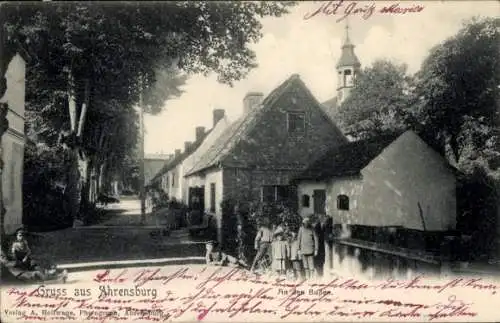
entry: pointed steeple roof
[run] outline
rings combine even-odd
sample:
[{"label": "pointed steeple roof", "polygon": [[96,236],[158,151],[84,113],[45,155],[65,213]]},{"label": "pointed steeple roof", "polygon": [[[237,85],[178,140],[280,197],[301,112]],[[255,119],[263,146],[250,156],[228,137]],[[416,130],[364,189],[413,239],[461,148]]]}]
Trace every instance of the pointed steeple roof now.
[{"label": "pointed steeple roof", "polygon": [[349,26],[346,18],[346,28],[345,26],[346,31],[344,43],[342,47],[342,51],[341,56],[338,62],[336,67],[338,68],[346,66],[360,67],[361,65],[359,60],[354,52],[355,47],[351,42],[349,35]]}]

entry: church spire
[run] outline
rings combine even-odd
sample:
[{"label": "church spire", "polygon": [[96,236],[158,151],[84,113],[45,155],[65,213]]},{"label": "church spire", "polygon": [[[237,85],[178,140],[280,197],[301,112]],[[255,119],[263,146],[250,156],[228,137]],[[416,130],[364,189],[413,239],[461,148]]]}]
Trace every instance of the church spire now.
[{"label": "church spire", "polygon": [[342,47],[342,51],[341,56],[337,64],[337,68],[351,66],[349,67],[355,68],[359,68],[360,64],[359,60],[354,52],[355,47],[352,43],[350,39],[349,32],[349,27],[347,19],[346,18],[345,32],[345,36],[344,43]]},{"label": "church spire", "polygon": [[348,18],[346,18],[345,32],[345,36],[344,43],[343,47],[348,46],[353,46],[350,40],[349,33],[349,27]]},{"label": "church spire", "polygon": [[348,19],[346,19],[344,44],[342,46],[341,51],[341,56],[337,64],[338,79],[337,96],[338,102],[342,103],[348,95],[351,89],[354,85],[354,81],[360,69],[361,65],[359,60],[354,52],[355,47],[350,40]]}]

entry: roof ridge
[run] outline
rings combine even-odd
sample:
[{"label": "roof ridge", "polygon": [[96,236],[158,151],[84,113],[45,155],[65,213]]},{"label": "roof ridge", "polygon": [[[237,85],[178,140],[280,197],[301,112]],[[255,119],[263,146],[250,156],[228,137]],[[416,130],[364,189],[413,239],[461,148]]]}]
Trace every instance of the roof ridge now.
[{"label": "roof ridge", "polygon": [[[294,180],[309,179],[317,179],[325,177],[340,176],[348,176],[357,174],[386,149],[399,138],[403,134],[400,133],[396,134],[389,134],[376,136],[369,138],[354,141],[350,141],[330,148],[318,158],[311,162],[305,171],[304,171],[294,178]],[[329,165],[324,165],[327,160]],[[346,149],[350,152],[346,154]]]},{"label": "roof ridge", "polygon": [[[207,153],[210,149],[216,143],[215,140],[220,137],[223,133],[224,132],[220,132],[218,137],[215,138],[211,145],[206,148],[204,153],[199,156],[198,160],[194,162],[191,168],[185,170],[184,173],[184,177],[185,177],[191,173],[193,169],[195,169],[198,164],[202,159],[203,155]],[[217,126],[221,126],[223,120],[227,122],[228,122],[228,118],[225,116],[219,120],[214,127],[213,127],[208,131],[206,132],[206,136],[203,142],[198,146],[196,150],[194,150],[192,155],[196,153],[198,150],[203,144],[210,134],[215,130]],[[228,128],[232,123],[231,123],[225,127],[224,130]]]},{"label": "roof ridge", "polygon": [[332,125],[334,129],[342,138],[347,139],[345,135],[340,129],[336,123],[329,117],[326,111],[322,108],[323,104],[319,102],[315,96],[312,93],[305,83],[299,77],[298,81],[299,80],[301,85],[317,106],[320,111],[321,114],[326,120],[328,122]]},{"label": "roof ridge", "polygon": [[[231,141],[232,137],[232,135],[225,140],[225,142],[216,153],[212,159],[209,163],[210,164],[211,164],[217,161],[216,160],[221,158],[222,156],[219,156],[219,155],[229,143]],[[236,126],[237,130],[242,125],[246,116],[241,116],[241,117],[234,121],[235,122],[231,124],[230,127],[235,126]],[[231,128],[228,127],[225,131],[227,131]],[[227,152],[223,154],[223,156],[226,155],[227,153]],[[195,169],[197,165],[196,166],[192,168]],[[221,136],[223,134],[222,132]],[[239,126],[238,124],[239,122]]]},{"label": "roof ridge", "polygon": [[151,182],[155,181],[159,177],[163,175],[169,171],[191,155],[196,151],[206,138],[208,135],[212,130],[212,128],[204,133],[204,136],[199,140],[193,142],[191,148],[191,150],[185,151],[181,153],[177,156],[173,155],[175,156],[171,159],[167,160],[166,161],[164,165],[155,175],[150,181]]},{"label": "roof ridge", "polygon": [[[196,173],[211,166],[216,162],[221,161],[230,154],[232,150],[241,140],[243,136],[254,128],[257,123],[252,121],[257,120],[263,111],[274,103],[276,99],[280,97],[283,93],[294,80],[300,80],[300,76],[298,74],[294,73],[270,92],[258,107],[253,109],[248,113],[243,115],[227,128],[225,130],[220,136],[222,137],[226,131],[231,131],[233,134],[225,134],[230,136],[226,139],[224,143],[220,145],[209,161],[200,160],[198,164],[193,167],[189,173],[186,173],[186,176]],[[218,145],[215,141],[212,147]]]}]

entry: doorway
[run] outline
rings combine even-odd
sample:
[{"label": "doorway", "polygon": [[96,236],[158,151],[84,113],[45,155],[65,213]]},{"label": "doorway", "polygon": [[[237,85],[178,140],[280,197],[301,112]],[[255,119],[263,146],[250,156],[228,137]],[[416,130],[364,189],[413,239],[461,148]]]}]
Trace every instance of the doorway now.
[{"label": "doorway", "polygon": [[313,203],[314,213],[317,214],[326,214],[326,191],[323,189],[319,190],[314,190],[313,193]]}]

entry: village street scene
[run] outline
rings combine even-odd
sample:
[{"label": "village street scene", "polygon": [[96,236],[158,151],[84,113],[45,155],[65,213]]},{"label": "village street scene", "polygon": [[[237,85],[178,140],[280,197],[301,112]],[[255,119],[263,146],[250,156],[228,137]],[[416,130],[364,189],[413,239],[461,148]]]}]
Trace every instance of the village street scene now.
[{"label": "village street scene", "polygon": [[[330,281],[340,276],[366,280],[429,277],[496,277],[500,272],[500,213],[498,208],[500,180],[499,120],[500,86],[500,6],[495,2],[369,2],[345,1],[286,2],[106,2],[45,2],[35,3],[7,2],[1,4],[0,164],[1,266],[2,283],[13,293],[13,287],[51,282],[63,285],[112,280],[110,270],[121,272],[160,270],[187,274],[182,267],[204,274],[206,268],[235,269],[247,279],[275,279],[293,282]],[[21,312],[6,312],[7,319],[19,319]]]}]

